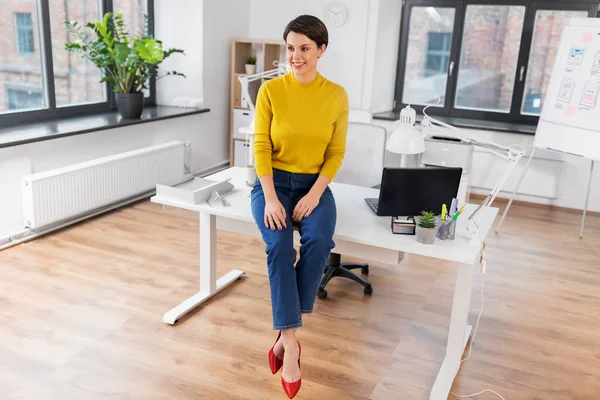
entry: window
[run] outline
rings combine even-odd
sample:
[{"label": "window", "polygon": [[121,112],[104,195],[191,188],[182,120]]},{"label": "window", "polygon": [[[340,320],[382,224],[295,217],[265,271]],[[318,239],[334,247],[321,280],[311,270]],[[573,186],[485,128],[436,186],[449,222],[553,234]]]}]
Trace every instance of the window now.
[{"label": "window", "polygon": [[34,53],[34,37],[33,30],[32,17],[31,13],[15,13],[15,19],[17,34],[17,48],[19,54],[25,54],[25,55]]},{"label": "window", "polygon": [[426,105],[430,106],[427,111],[431,115],[536,125],[540,115],[563,25],[571,17],[596,17],[600,0],[576,0],[572,2],[560,2],[556,0],[508,0],[406,0],[404,5],[399,54],[395,108],[397,113],[409,103],[420,112]]},{"label": "window", "polygon": [[[22,123],[105,112],[117,108],[111,88],[103,82],[101,70],[75,52],[68,52],[65,48],[66,43],[75,40],[65,25],[65,21],[77,21],[81,25],[100,20],[106,12],[121,13],[132,34],[138,34],[145,28],[148,35],[153,35],[153,0],[21,0],[16,2],[11,0],[0,0],[0,6],[9,18],[13,15],[14,27],[0,42],[0,126],[11,126]],[[155,104],[154,83],[152,80],[146,93],[146,105]]]},{"label": "window", "polygon": [[[442,88],[446,87],[448,79],[449,57],[442,57],[443,47],[439,45],[441,36],[447,37],[448,45],[452,42],[455,14],[455,9],[448,7],[419,7],[415,6],[410,16],[410,29],[408,33],[409,38],[407,52],[411,57],[405,57],[406,73],[404,77],[404,90],[402,95],[403,103],[426,104],[432,102],[434,93],[442,93]],[[441,96],[441,104],[444,105],[445,97]],[[429,50],[433,51],[431,61],[429,55]],[[435,68],[432,66],[438,62]],[[436,55],[438,59],[433,59]],[[439,32],[439,36],[435,35]]]}]

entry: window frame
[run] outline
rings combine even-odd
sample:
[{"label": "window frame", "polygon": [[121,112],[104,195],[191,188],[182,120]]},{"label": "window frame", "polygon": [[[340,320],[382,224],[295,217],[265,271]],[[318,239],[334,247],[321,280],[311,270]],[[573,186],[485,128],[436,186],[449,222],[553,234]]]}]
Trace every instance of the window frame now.
[{"label": "window frame", "polygon": [[[45,104],[43,108],[18,111],[5,110],[0,112],[0,127],[7,127],[36,122],[44,122],[56,120],[111,112],[117,110],[115,95],[107,83],[102,83],[106,101],[87,104],[78,104],[56,107],[56,100],[52,46],[49,0],[36,0],[38,17],[37,26],[39,33],[42,89]],[[145,0],[147,4],[148,28],[150,36],[154,36],[155,23],[154,0]],[[144,98],[145,106],[156,106],[156,79],[152,76],[149,80],[149,96]],[[113,0],[98,0],[100,16],[113,10]],[[32,15],[32,27],[35,33]]]},{"label": "window frame", "polygon": [[[533,36],[536,14],[538,10],[588,11],[588,17],[598,17],[600,6],[600,0],[577,0],[569,4],[556,0],[403,0],[396,81],[393,112],[397,114],[409,104],[403,101],[403,94],[410,29],[410,21],[412,13],[414,7],[427,7],[454,8],[455,12],[450,53],[448,64],[447,80],[444,107],[432,106],[426,110],[429,115],[467,120],[505,122],[514,124],[537,125],[540,116],[522,114],[523,99],[529,64],[529,58]],[[469,5],[526,6],[525,11],[512,98],[511,109],[509,113],[455,108],[457,84],[460,67],[460,59],[466,11]],[[411,107],[421,114],[426,106],[411,103]],[[521,69],[524,65],[523,79],[520,79]],[[449,67],[453,61],[454,69]],[[411,102],[415,99],[406,99]]]}]

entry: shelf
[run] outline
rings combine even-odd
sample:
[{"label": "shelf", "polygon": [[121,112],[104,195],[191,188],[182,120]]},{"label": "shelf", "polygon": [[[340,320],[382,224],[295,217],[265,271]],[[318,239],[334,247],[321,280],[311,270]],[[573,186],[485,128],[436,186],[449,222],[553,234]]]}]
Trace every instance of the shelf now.
[{"label": "shelf", "polygon": [[[238,77],[246,75],[245,67],[248,56],[252,55],[256,57],[256,73],[272,70],[277,67],[272,64],[276,61],[285,61],[286,46],[283,41],[265,40],[257,40],[245,38],[236,38],[231,41],[232,47],[231,64],[230,123],[230,164],[233,165],[235,159],[239,159],[240,155],[236,153],[236,147],[239,153],[239,146],[235,146],[235,139],[233,130],[234,126],[234,110],[241,110],[249,111],[249,107],[241,107],[241,84]],[[249,83],[249,92],[251,101],[255,104],[259,89],[262,84],[275,77],[270,77],[254,81]]]}]

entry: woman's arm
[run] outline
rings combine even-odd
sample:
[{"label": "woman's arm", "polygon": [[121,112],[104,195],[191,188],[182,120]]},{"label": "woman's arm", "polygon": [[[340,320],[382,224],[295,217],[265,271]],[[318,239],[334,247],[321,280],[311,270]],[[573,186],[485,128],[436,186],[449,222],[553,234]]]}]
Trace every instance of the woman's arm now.
[{"label": "woman's arm", "polygon": [[271,103],[267,86],[267,83],[260,86],[255,109],[254,132],[254,142],[253,149],[257,174],[258,178],[268,174],[272,174],[272,144],[270,134],[271,125],[273,114]]},{"label": "woman's arm", "polygon": [[270,130],[273,113],[266,83],[259,87],[255,112],[254,147],[255,164],[258,177],[261,183],[262,190],[265,197],[265,209],[264,222],[266,227],[273,230],[276,228],[281,230],[286,227],[286,216],[285,209],[278,199],[274,186],[272,167],[272,145],[270,135]]},{"label": "woman's arm", "polygon": [[333,127],[333,134],[325,152],[324,161],[320,174],[325,175],[332,181],[340,168],[346,151],[346,139],[348,127],[349,107],[348,97],[346,92],[342,87],[339,97],[340,102],[338,115]]}]

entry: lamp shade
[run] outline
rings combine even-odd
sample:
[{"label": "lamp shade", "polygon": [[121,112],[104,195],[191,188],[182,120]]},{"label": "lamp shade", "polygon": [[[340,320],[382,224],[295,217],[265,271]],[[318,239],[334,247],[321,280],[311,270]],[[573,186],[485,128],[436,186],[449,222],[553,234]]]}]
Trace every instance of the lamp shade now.
[{"label": "lamp shade", "polygon": [[411,154],[419,154],[425,152],[425,143],[421,134],[414,125],[404,123],[399,125],[392,133],[386,144],[386,150],[393,153],[410,155]]}]

